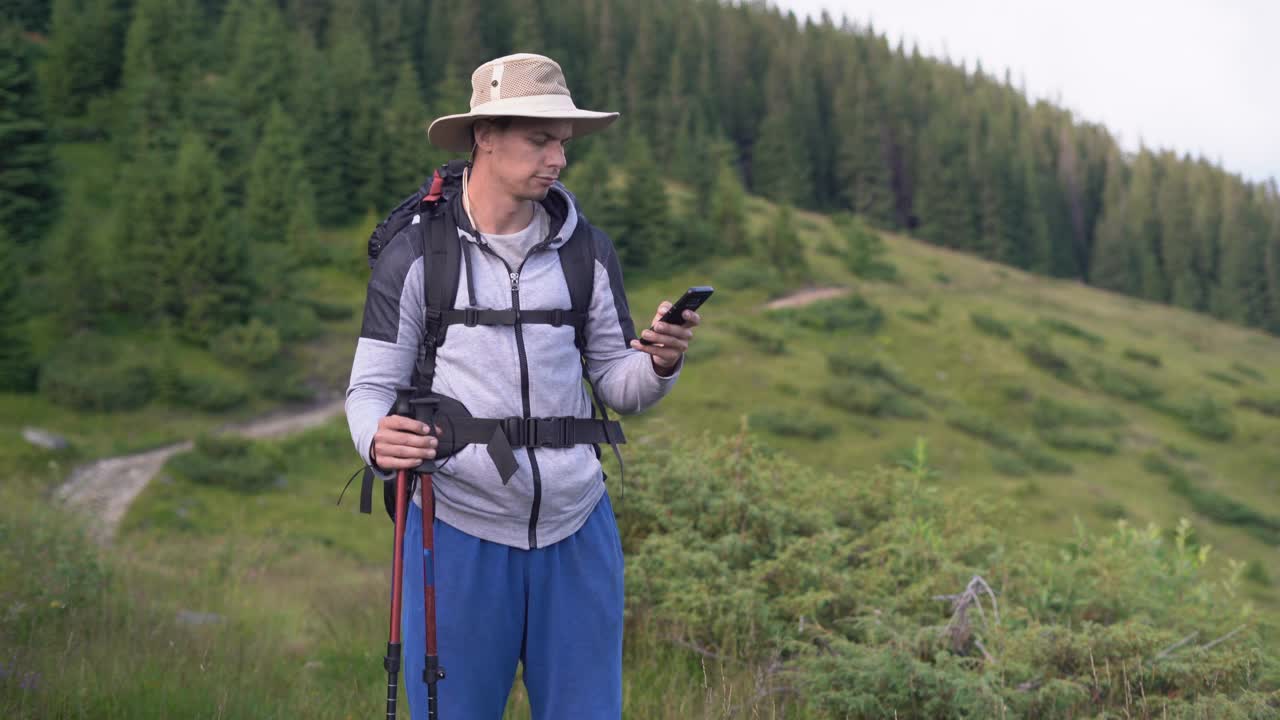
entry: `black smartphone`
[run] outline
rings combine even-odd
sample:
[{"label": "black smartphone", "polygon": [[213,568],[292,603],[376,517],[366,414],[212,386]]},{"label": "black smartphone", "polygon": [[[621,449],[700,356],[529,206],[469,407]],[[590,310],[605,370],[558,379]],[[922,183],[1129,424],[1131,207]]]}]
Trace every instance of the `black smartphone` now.
[{"label": "black smartphone", "polygon": [[[683,314],[684,310],[696,310],[714,293],[714,288],[710,286],[693,286],[688,289],[659,320],[664,323],[679,325],[684,325]],[[645,345],[655,344],[640,337],[640,342]]]}]

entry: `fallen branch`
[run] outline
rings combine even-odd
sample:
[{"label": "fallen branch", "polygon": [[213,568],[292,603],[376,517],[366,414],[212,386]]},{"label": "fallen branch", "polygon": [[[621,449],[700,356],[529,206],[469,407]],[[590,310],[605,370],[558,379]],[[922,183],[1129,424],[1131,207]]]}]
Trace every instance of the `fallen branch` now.
[{"label": "fallen branch", "polygon": [[1246,625],[1240,625],[1229,633],[1206,644],[1200,647],[1201,650],[1208,650],[1232,637],[1245,629]]}]

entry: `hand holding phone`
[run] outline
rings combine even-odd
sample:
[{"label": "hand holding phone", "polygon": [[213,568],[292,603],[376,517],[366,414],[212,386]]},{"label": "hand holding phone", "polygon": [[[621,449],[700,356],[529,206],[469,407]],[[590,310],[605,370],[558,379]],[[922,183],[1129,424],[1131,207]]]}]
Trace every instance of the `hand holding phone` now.
[{"label": "hand holding phone", "polygon": [[[707,286],[694,286],[689,288],[665,314],[660,318],[660,322],[675,325],[685,325],[683,314],[685,310],[696,310],[714,293],[714,288]],[[653,345],[654,343],[640,336],[639,341],[644,345]]]}]

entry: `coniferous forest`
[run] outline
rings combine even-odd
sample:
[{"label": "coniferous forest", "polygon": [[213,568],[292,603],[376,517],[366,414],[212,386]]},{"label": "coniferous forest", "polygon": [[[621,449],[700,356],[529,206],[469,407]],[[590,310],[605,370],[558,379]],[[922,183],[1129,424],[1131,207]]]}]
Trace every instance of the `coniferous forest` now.
[{"label": "coniferous forest", "polygon": [[[445,157],[427,145],[423,132],[431,117],[467,109],[470,71],[484,60],[514,51],[543,51],[562,63],[579,107],[617,109],[624,115],[618,130],[581,143],[571,152],[569,177],[596,221],[612,231],[630,271],[681,253],[733,253],[743,244],[732,206],[743,189],[798,208],[856,212],[875,225],[1012,265],[1194,310],[1273,332],[1280,330],[1280,196],[1275,183],[1251,183],[1204,159],[1151,148],[1125,153],[1108,131],[1048,102],[1031,103],[1007,75],[930,59],[867,28],[823,18],[803,23],[761,3],[498,0],[464,3],[409,0],[28,0],[10,3],[0,51],[0,155],[0,229],[4,252],[26,265],[27,293],[11,279],[0,294],[4,317],[33,290],[72,327],[106,327],[163,317],[185,338],[206,337],[255,317],[269,324],[290,322],[274,301],[289,295],[289,264],[306,263],[305,238],[318,225],[341,225],[389,209]],[[101,139],[112,147],[116,177],[109,187],[77,187],[77,178],[54,175],[51,142]],[[61,237],[46,237],[46,231],[77,193],[106,201]],[[35,382],[20,353],[7,352],[5,383],[14,388]],[[667,202],[653,178],[690,183],[691,202]],[[630,193],[595,182],[619,165],[634,182]],[[208,270],[198,277],[182,271],[193,264]]]}]

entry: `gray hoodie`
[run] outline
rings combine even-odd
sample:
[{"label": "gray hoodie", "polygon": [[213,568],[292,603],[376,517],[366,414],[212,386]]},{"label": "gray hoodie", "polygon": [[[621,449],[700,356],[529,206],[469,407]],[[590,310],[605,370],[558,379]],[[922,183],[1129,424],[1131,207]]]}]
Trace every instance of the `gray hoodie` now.
[{"label": "gray hoodie", "polygon": [[[548,546],[580,529],[606,489],[594,446],[584,444],[566,448],[514,448],[519,468],[504,487],[484,445],[470,444],[447,459],[433,476],[438,519],[481,539],[525,549]],[[438,350],[433,391],[461,401],[475,418],[524,416],[525,386],[530,417],[593,416],[571,326],[533,324],[516,327],[450,325],[447,340]],[[354,444],[365,463],[379,422],[394,402],[395,387],[409,384],[424,327],[423,257],[417,226],[410,225],[389,243],[378,257],[368,287],[361,332],[356,347],[345,407]],[[664,379],[655,372],[650,355],[628,347],[636,336],[624,291],[620,264],[610,238],[600,230],[588,225],[595,258],[593,287],[586,329],[588,374],[603,402],[621,414],[635,414],[653,405],[670,391],[681,370]],[[453,199],[465,252],[470,252],[478,307],[511,310],[516,285],[521,310],[567,308],[572,306],[557,251],[586,220],[563,185],[555,183],[542,203],[551,219],[548,243],[537,246],[514,268],[479,244],[457,197]],[[469,305],[468,273],[460,272],[455,308]],[[394,475],[378,473],[386,481]]]}]

